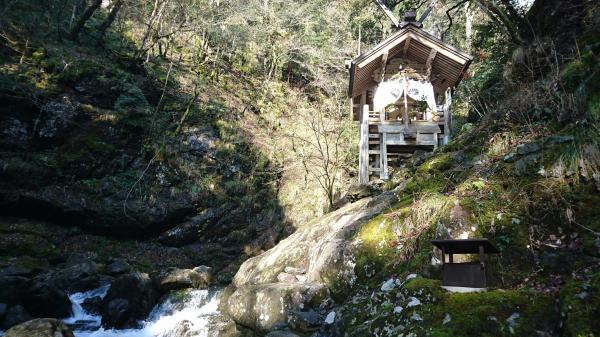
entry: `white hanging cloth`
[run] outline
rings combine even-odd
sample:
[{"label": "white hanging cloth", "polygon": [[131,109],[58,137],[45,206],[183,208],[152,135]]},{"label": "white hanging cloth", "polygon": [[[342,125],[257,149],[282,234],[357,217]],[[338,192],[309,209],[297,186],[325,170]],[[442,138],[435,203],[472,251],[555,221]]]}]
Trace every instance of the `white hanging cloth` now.
[{"label": "white hanging cloth", "polygon": [[[375,111],[382,111],[387,105],[392,104],[403,98],[405,85],[404,80],[400,78],[380,82],[375,92],[373,102]],[[426,101],[430,112],[435,112],[437,109],[433,87],[430,82],[407,79],[408,85],[408,89],[407,93],[409,97],[417,101]]]}]

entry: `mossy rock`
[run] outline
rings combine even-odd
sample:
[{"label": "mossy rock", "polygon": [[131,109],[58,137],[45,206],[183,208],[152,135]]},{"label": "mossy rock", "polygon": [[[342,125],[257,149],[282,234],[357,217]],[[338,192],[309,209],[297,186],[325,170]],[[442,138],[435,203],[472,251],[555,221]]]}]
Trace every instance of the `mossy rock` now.
[{"label": "mossy rock", "polygon": [[541,332],[552,335],[557,331],[558,313],[553,305],[554,301],[550,296],[527,290],[497,290],[475,293],[450,293],[443,289],[439,280],[416,277],[388,291],[371,290],[357,294],[342,308],[341,315],[345,332],[349,336],[362,336],[359,331],[377,332],[378,336],[395,336],[411,334],[419,336],[534,336]]},{"label": "mossy rock", "polygon": [[[432,326],[432,336],[531,336],[538,335],[537,331],[550,332],[555,331],[558,318],[558,313],[554,311],[553,299],[549,296],[525,290],[495,290],[479,293],[457,293],[447,294],[433,309],[433,313],[429,322]],[[443,322],[449,314],[449,321]]]},{"label": "mossy rock", "polygon": [[574,280],[567,283],[562,289],[560,293],[560,303],[561,315],[564,321],[564,328],[565,336],[580,337],[592,337],[597,335],[600,331],[600,320],[597,319],[600,317],[600,273],[596,273],[589,281],[578,281]]},{"label": "mossy rock", "polygon": [[454,156],[453,153],[443,153],[438,155],[434,156],[427,160],[421,165],[417,169],[416,173],[431,173],[442,172],[452,168]]}]

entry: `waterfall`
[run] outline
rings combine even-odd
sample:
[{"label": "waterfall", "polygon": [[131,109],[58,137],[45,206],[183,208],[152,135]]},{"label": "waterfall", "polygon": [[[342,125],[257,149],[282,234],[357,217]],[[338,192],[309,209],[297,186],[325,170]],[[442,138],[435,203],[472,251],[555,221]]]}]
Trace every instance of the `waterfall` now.
[{"label": "waterfall", "polygon": [[152,310],[147,320],[140,322],[140,329],[104,329],[101,325],[101,316],[89,313],[81,306],[86,299],[98,296],[103,298],[108,290],[109,284],[99,288],[81,293],[74,293],[69,296],[73,304],[73,316],[64,321],[72,326],[76,337],[184,337],[209,337],[211,321],[219,316],[218,308],[221,290],[187,290],[170,294]]}]

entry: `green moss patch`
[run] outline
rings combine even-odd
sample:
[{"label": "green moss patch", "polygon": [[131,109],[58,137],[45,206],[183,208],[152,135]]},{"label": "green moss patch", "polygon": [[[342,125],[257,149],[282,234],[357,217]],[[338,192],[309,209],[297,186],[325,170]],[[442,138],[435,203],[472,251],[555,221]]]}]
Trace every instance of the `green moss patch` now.
[{"label": "green moss patch", "polygon": [[[496,290],[478,293],[449,293],[440,287],[440,281],[418,277],[403,281],[399,279],[391,279],[385,282],[381,288],[355,295],[341,310],[346,334],[350,336],[360,336],[365,330],[380,336],[458,336],[535,336],[539,332],[551,334],[557,330],[558,314],[554,307],[552,297],[527,290]],[[389,289],[392,283],[394,288]]]},{"label": "green moss patch", "polygon": [[560,291],[560,303],[561,315],[564,321],[564,335],[575,337],[589,337],[596,336],[600,330],[600,294],[600,273],[596,273],[589,281],[571,281]]}]

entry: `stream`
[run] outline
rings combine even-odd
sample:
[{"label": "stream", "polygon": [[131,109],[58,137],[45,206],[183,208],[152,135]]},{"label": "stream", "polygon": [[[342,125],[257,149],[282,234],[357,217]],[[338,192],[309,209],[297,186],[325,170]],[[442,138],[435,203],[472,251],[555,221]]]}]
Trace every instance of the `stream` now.
[{"label": "stream", "polygon": [[110,337],[114,336],[125,337],[176,337],[181,336],[208,337],[210,332],[211,319],[220,315],[218,308],[221,290],[189,290],[169,295],[152,310],[147,320],[140,322],[140,328],[120,330],[112,329],[106,330],[100,326],[101,316],[88,313],[81,306],[86,299],[97,296],[104,297],[108,291],[109,285],[82,293],[74,293],[69,296],[73,304],[73,316],[64,321],[72,326],[76,337]]},{"label": "stream", "polygon": [[[218,309],[219,300],[222,293],[221,289],[197,290],[189,290],[173,293],[167,296],[153,308],[147,320],[139,322],[139,329],[104,329],[101,325],[101,316],[87,312],[82,306],[86,299],[105,296],[110,286],[108,284],[95,289],[84,292],[74,293],[68,296],[72,303],[72,316],[64,320],[72,329],[76,337],[181,337],[208,337],[214,335],[210,332],[218,330],[223,321]],[[4,333],[0,331],[0,337]]]}]

